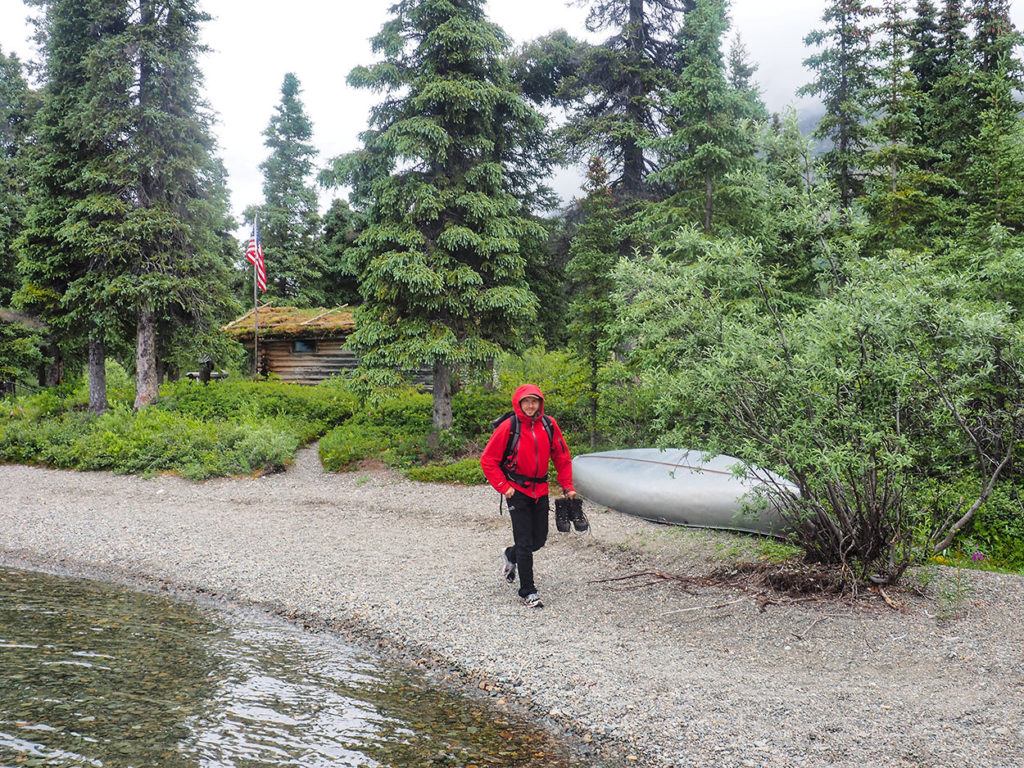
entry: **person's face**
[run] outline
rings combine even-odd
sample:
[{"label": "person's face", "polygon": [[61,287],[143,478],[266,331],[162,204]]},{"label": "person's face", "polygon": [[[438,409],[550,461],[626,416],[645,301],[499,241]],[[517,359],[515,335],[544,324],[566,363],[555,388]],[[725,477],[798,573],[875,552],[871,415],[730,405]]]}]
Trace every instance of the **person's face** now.
[{"label": "person's face", "polygon": [[525,415],[532,418],[538,411],[541,403],[540,399],[534,396],[526,396],[520,400],[520,406]]}]

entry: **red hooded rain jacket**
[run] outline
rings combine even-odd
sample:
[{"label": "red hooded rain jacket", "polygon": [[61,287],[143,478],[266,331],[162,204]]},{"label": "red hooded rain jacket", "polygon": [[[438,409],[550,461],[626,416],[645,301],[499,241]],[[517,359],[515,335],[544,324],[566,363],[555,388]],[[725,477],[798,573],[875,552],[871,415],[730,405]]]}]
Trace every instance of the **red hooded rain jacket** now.
[{"label": "red hooded rain jacket", "polygon": [[[556,470],[558,482],[564,492],[574,491],[572,483],[572,469],[570,453],[559,427],[553,418],[548,417],[552,424],[553,442],[549,437],[541,421],[544,411],[544,397],[539,387],[529,384],[518,387],[513,395],[513,409],[521,425],[519,444],[515,456],[514,472],[533,477],[547,476],[549,461],[553,461]],[[481,457],[481,466],[488,481],[499,493],[504,494],[512,487],[536,499],[548,493],[548,482],[526,483],[511,482],[500,467],[511,429],[511,417],[499,424],[490,438]],[[520,406],[520,400],[529,395],[540,398],[541,405],[533,419],[527,418]]]}]

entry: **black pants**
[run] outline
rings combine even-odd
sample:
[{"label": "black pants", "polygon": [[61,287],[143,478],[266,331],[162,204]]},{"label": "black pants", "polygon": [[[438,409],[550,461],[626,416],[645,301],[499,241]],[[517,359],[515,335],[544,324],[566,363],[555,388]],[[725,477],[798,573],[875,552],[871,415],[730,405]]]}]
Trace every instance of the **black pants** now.
[{"label": "black pants", "polygon": [[517,490],[507,502],[513,530],[514,546],[506,548],[505,555],[508,560],[516,564],[520,583],[519,594],[523,598],[537,591],[534,581],[533,564],[533,553],[542,548],[546,542],[548,534],[548,523],[549,501],[547,495],[534,499]]}]

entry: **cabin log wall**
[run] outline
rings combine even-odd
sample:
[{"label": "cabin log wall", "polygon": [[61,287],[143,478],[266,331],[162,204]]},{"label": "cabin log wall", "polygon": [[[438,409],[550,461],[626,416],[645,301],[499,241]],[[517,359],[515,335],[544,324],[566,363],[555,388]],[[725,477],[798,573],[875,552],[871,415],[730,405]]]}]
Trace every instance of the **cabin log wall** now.
[{"label": "cabin log wall", "polygon": [[314,347],[315,351],[293,351],[294,345],[293,340],[260,339],[260,357],[265,359],[268,372],[278,375],[285,382],[314,385],[326,379],[357,367],[358,361],[355,355],[344,347],[344,339],[324,339],[320,340],[298,339]]}]

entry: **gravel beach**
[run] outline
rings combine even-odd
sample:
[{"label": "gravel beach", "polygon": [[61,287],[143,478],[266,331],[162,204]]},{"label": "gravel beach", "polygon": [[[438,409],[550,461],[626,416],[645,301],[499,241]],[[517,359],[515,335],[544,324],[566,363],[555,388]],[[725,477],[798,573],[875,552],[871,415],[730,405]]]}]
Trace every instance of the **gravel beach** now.
[{"label": "gravel beach", "polygon": [[259,478],[232,478],[199,483],[163,476],[149,478],[0,466],[0,563],[206,594],[249,605],[376,644],[501,707],[519,707],[573,741],[595,766],[695,767],[699,768],[861,766],[1019,768],[1024,762],[1024,582],[1020,577],[940,568],[905,579],[924,593],[892,589],[893,608],[877,594],[853,600],[765,600],[765,596],[737,587],[686,587],[674,579],[634,577],[643,571],[694,576],[707,573],[751,544],[742,536],[659,526],[589,506],[590,533],[552,534],[535,562],[544,609],[524,609],[500,575],[500,547],[512,542],[509,523],[493,490],[413,483],[386,469],[324,474],[314,449],[306,448],[287,472]]}]

